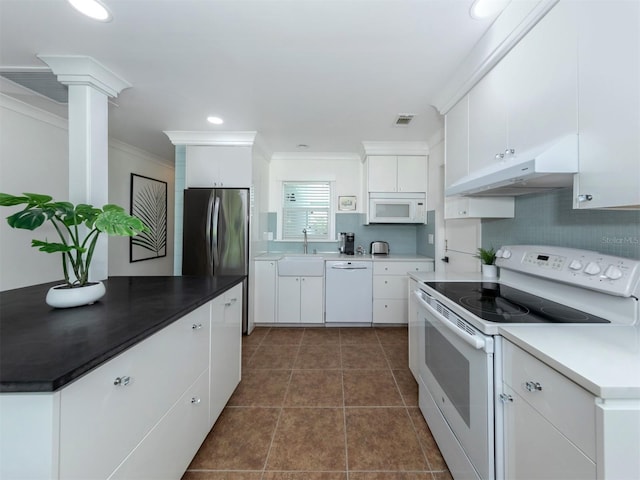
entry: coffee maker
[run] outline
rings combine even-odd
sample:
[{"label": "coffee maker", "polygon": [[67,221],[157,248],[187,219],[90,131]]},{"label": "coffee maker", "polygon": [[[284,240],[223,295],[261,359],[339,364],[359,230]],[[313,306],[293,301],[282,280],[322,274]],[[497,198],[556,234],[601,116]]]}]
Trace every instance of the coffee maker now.
[{"label": "coffee maker", "polygon": [[339,250],[341,254],[354,255],[355,251],[354,245],[355,243],[355,234],[351,232],[347,233],[348,232],[342,232],[339,234],[340,244]]},{"label": "coffee maker", "polygon": [[355,234],[351,232],[345,234],[345,246],[344,253],[348,255],[354,255],[355,251]]}]

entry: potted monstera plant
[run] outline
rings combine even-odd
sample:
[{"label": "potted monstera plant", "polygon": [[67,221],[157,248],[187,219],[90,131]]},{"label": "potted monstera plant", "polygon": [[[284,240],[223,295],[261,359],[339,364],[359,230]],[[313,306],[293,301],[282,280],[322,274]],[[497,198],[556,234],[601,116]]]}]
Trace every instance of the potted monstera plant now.
[{"label": "potted monstera plant", "polygon": [[65,283],[51,288],[47,294],[46,301],[50,306],[62,308],[89,304],[94,302],[105,294],[105,288],[103,282],[89,282],[89,269],[96,244],[100,234],[123,236],[132,236],[147,230],[141,220],[128,214],[121,206],[107,204],[100,209],[88,204],[74,205],[70,202],[56,201],[49,195],[25,193],[20,197],[0,192],[0,206],[10,207],[23,205],[23,208],[7,217],[8,224],[13,228],[35,230],[47,222],[52,224],[59,237],[59,241],[39,240],[33,239],[31,245],[46,253],[61,253],[62,269]]}]

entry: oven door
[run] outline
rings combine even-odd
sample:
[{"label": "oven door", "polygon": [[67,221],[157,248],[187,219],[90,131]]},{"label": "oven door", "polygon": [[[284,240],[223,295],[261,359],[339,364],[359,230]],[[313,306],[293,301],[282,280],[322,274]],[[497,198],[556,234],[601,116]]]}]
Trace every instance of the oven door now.
[{"label": "oven door", "polygon": [[[433,401],[425,403],[420,402],[421,408],[437,408],[438,412],[424,412],[426,417],[435,415],[435,419],[444,418],[446,425],[432,429],[438,445],[456,445],[456,448],[444,449],[443,454],[455,478],[495,479],[494,438],[493,379],[493,338],[485,335],[464,322],[437,302],[433,297],[419,289],[413,293],[418,302],[420,323],[424,333],[424,352],[420,359],[420,378]],[[470,461],[473,471],[468,467]]]}]

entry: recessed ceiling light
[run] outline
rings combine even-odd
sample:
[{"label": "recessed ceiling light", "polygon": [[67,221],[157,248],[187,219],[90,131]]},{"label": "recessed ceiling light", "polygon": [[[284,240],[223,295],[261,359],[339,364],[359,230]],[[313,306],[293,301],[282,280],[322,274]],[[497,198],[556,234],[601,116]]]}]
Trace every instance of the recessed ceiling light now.
[{"label": "recessed ceiling light", "polygon": [[295,147],[298,149],[302,150],[306,150],[310,148],[309,145],[305,144],[299,144]]},{"label": "recessed ceiling light", "polygon": [[470,8],[470,14],[472,18],[477,19],[482,19],[494,16],[501,12],[506,6],[510,0],[474,0],[474,1]]},{"label": "recessed ceiling light", "polygon": [[83,14],[93,19],[104,22],[111,21],[112,17],[108,9],[101,3],[97,0],[68,0],[71,5],[77,10]]},{"label": "recessed ceiling light", "polygon": [[209,116],[208,118],[207,116],[207,121],[211,123],[216,125],[220,125],[224,123],[223,119],[219,117],[213,116]]}]

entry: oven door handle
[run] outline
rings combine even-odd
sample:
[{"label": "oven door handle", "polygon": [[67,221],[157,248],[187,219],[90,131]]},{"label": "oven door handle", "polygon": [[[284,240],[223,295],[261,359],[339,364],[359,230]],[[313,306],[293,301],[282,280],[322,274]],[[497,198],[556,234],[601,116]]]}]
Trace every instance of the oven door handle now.
[{"label": "oven door handle", "polygon": [[439,323],[448,329],[459,338],[461,339],[476,349],[485,349],[486,343],[484,339],[471,335],[464,330],[461,329],[443,317],[428,303],[423,299],[419,291],[413,291],[414,295],[420,305],[432,314]]}]

